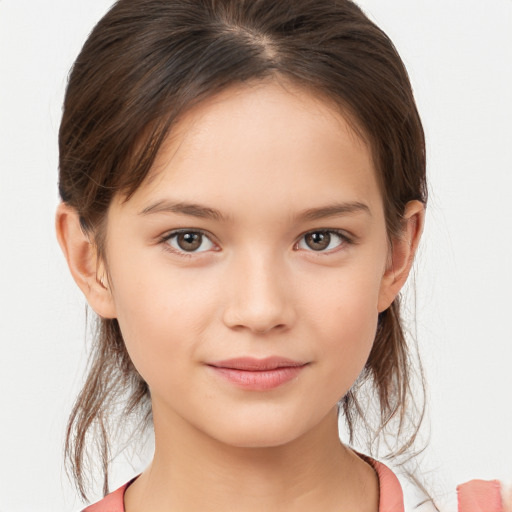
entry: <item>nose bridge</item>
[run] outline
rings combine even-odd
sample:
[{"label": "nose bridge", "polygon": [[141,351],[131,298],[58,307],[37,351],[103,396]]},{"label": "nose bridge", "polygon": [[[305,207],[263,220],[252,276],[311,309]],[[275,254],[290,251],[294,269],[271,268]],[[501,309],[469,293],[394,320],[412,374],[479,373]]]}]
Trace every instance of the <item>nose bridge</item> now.
[{"label": "nose bridge", "polygon": [[263,333],[277,327],[283,328],[289,325],[293,320],[293,308],[286,277],[287,271],[285,262],[274,253],[269,246],[258,250],[246,251],[233,258],[230,270],[231,293],[229,302],[226,307],[224,318],[227,325],[231,327],[244,327],[254,332]]}]

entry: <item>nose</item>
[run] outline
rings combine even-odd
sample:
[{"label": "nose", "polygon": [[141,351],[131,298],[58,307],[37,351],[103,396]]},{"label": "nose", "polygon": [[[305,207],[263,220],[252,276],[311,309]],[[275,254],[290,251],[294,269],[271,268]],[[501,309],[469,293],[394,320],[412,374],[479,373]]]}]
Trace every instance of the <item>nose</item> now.
[{"label": "nose", "polygon": [[253,255],[247,258],[241,258],[239,262],[233,264],[228,279],[230,284],[226,287],[229,291],[229,298],[223,313],[223,321],[230,329],[247,330],[257,334],[264,334],[274,330],[285,330],[291,326],[295,319],[295,312],[293,302],[292,284],[283,265],[270,255]]}]

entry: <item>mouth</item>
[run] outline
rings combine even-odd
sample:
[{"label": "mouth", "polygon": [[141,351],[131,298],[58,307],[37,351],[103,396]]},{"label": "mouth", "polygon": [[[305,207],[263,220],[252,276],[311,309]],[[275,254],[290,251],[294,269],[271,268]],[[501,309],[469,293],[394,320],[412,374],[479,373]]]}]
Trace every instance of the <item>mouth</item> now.
[{"label": "mouth", "polygon": [[244,389],[256,391],[267,391],[278,387],[298,377],[299,375],[309,363],[302,362],[280,357],[270,357],[262,359],[247,357],[237,358],[207,363],[207,366],[218,376],[224,380]]}]

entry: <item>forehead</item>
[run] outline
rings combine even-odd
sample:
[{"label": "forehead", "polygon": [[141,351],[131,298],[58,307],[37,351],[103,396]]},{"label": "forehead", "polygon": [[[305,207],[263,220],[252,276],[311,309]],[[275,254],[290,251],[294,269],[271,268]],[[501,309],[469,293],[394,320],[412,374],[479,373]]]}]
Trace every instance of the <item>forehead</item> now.
[{"label": "forehead", "polygon": [[256,195],[280,201],[287,197],[300,199],[305,196],[313,197],[320,192],[327,201],[342,200],[344,195],[361,196],[349,198],[355,200],[379,201],[380,197],[369,147],[356,133],[351,122],[332,103],[308,90],[282,80],[246,84],[233,86],[189,109],[174,126],[159,152],[150,173],[132,199],[139,204],[160,193],[182,192],[194,196],[194,200],[211,199],[227,200],[230,195],[250,197]]}]

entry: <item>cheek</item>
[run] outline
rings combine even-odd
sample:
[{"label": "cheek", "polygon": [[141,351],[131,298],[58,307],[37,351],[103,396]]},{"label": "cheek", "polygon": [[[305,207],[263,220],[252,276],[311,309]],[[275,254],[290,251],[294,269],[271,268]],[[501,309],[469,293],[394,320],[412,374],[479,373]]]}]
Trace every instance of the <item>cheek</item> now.
[{"label": "cheek", "polygon": [[330,332],[329,338],[332,343],[328,348],[345,370],[351,374],[359,375],[368,357],[374,341],[377,325],[378,313],[376,308],[365,300],[357,300],[353,296],[349,302],[340,301],[330,320],[326,320],[324,325]]},{"label": "cheek", "polygon": [[[118,261],[112,276],[117,317],[127,350],[137,370],[150,386],[159,381],[168,377],[171,366],[174,372],[179,372],[181,361],[193,359],[195,349],[200,339],[204,323],[208,316],[204,309],[204,297],[197,288],[198,283],[184,282],[177,282],[176,277],[165,265],[155,265],[141,260],[134,256],[126,256]],[[145,269],[136,275],[132,269]]]},{"label": "cheek", "polygon": [[350,388],[365,365],[374,342],[378,318],[378,310],[377,305],[380,279],[378,273],[361,272],[343,276],[332,285],[327,287],[311,296],[309,306],[315,322],[315,331],[318,341],[319,360],[325,362],[325,368],[333,382],[343,394]]}]

